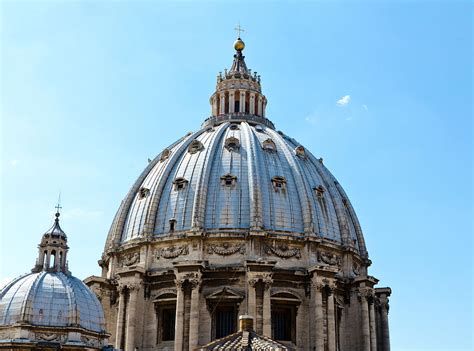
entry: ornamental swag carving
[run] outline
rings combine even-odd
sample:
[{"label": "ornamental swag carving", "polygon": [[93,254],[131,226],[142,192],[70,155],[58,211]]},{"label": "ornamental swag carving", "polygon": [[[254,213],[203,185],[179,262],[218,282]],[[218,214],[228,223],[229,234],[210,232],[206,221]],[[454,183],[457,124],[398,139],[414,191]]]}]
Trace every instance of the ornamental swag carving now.
[{"label": "ornamental swag carving", "polygon": [[64,334],[48,333],[36,333],[35,336],[36,339],[48,341],[56,341],[61,342],[66,340],[64,339],[66,339]]},{"label": "ornamental swag carving", "polygon": [[172,246],[164,248],[158,249],[156,252],[156,258],[158,259],[161,257],[167,259],[172,259],[177,257],[181,255],[186,255],[190,252],[189,251],[188,245],[184,245],[180,246]]},{"label": "ornamental swag carving", "polygon": [[223,243],[221,244],[209,244],[207,250],[209,254],[215,253],[216,254],[224,256],[231,255],[236,253],[245,254],[245,245],[243,244],[235,244]]},{"label": "ornamental swag carving", "polygon": [[137,252],[124,256],[121,260],[122,267],[123,266],[131,266],[135,264],[140,262],[140,254]]},{"label": "ornamental swag carving", "polygon": [[327,264],[331,266],[336,266],[341,267],[341,257],[335,254],[322,251],[320,251],[319,254],[319,260],[322,262]]},{"label": "ornamental swag carving", "polygon": [[298,248],[290,248],[288,245],[284,244],[274,245],[276,246],[265,245],[264,247],[264,251],[268,254],[277,256],[281,258],[289,258],[293,257],[297,258],[301,258],[301,250]]}]

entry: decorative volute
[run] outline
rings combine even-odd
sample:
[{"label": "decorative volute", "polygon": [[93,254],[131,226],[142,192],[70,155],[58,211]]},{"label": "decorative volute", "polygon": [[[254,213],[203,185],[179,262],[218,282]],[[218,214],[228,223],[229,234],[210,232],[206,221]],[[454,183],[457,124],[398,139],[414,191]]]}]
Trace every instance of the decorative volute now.
[{"label": "decorative volute", "polygon": [[43,271],[52,272],[62,272],[66,274],[70,274],[67,265],[67,254],[69,248],[67,244],[67,237],[65,233],[61,228],[59,224],[59,219],[60,215],[59,210],[60,208],[58,204],[53,226],[45,233],[43,235],[40,243],[38,247],[39,251],[35,266],[32,270],[34,273]]},{"label": "decorative volute", "polygon": [[210,97],[211,111],[211,119],[218,117],[225,117],[226,119],[251,120],[273,126],[266,123],[265,112],[267,101],[266,97],[262,94],[260,76],[248,69],[242,53],[245,47],[244,43],[240,37],[234,42],[234,48],[236,51],[232,65],[229,71],[226,68],[223,75],[221,71],[217,77],[216,92]]}]

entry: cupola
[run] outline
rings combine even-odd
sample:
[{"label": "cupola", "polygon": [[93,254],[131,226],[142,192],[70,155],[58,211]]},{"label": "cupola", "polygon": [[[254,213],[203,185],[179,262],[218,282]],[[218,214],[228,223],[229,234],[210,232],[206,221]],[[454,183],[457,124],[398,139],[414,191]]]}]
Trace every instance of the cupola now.
[{"label": "cupola", "polygon": [[265,118],[265,112],[267,100],[262,93],[260,76],[247,67],[243,53],[245,46],[245,42],[239,36],[234,43],[235,52],[233,62],[229,70],[225,69],[224,73],[220,72],[217,77],[216,90],[210,98],[211,110],[211,117],[205,123],[209,121],[219,123],[224,120],[252,120],[258,123],[261,123],[273,128],[273,124]]},{"label": "cupola", "polygon": [[38,246],[38,255],[35,266],[31,272],[39,272],[43,271],[68,273],[67,262],[67,257],[68,249],[66,233],[61,229],[59,222],[60,213],[59,211],[60,207],[59,204],[56,208],[54,223],[50,229],[43,234],[40,244]]}]

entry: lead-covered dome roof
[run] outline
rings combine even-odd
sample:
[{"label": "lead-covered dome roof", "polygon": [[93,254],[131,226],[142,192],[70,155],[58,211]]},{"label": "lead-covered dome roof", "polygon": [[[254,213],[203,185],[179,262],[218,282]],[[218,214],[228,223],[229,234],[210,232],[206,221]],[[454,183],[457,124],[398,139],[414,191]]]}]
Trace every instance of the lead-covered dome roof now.
[{"label": "lead-covered dome roof", "polygon": [[146,237],[161,237],[191,231],[217,232],[260,230],[277,234],[299,236],[319,236],[341,244],[351,245],[361,252],[365,251],[361,230],[355,213],[343,189],[321,161],[293,139],[269,127],[243,120],[232,120],[215,126],[206,128],[184,137],[159,154],[148,166],[140,176],[121,205],[114,220],[110,231],[108,245],[118,244]]},{"label": "lead-covered dome roof", "polygon": [[248,69],[241,50],[237,49],[231,69],[218,75],[215,93],[210,98],[211,116],[204,121],[201,130],[188,134],[164,150],[146,167],[122,202],[112,224],[105,247],[106,251],[127,243],[187,234],[191,232],[208,234],[261,232],[273,235],[283,235],[301,238],[309,236],[323,238],[343,246],[354,249],[366,257],[366,252],[362,232],[356,215],[342,187],[323,164],[322,159],[318,159],[295,140],[275,130],[273,123],[265,117],[266,97],[262,94],[260,76]]},{"label": "lead-covered dome roof", "polygon": [[81,327],[90,331],[105,333],[105,321],[102,308],[97,298],[81,280],[61,272],[43,272],[33,273],[16,278],[0,291],[0,327],[20,323],[46,327]]}]

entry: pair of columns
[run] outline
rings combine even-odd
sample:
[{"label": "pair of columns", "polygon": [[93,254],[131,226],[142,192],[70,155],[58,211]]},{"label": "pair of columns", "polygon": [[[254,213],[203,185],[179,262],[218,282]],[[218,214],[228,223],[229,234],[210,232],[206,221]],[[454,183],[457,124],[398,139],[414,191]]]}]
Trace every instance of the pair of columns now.
[{"label": "pair of columns", "polygon": [[[188,342],[190,351],[194,350],[198,347],[199,337],[199,291],[201,283],[201,272],[190,272],[177,277],[175,282],[177,287],[176,312],[175,327],[175,338],[174,347],[175,351],[184,351],[184,323],[189,321],[189,335]],[[186,322],[185,309],[185,293],[184,289],[187,281],[191,288],[191,295],[189,320]]]},{"label": "pair of columns", "polygon": [[115,342],[116,348],[128,351],[132,351],[136,348],[135,341],[136,319],[136,315],[138,295],[141,287],[141,282],[133,282],[135,283],[123,284],[119,284],[117,289],[119,293],[119,301],[117,318],[116,329],[116,338]]},{"label": "pair of columns", "polygon": [[[324,323],[326,317],[327,327],[327,339],[328,351],[336,351],[336,335],[335,312],[335,303],[334,298],[335,286],[335,282],[331,280],[314,278],[311,285],[312,289],[311,295],[313,296],[314,315],[315,317],[314,321],[315,349],[317,351],[325,351],[325,346]],[[325,294],[327,298],[327,312],[326,314],[323,308],[323,300]]]},{"label": "pair of columns", "polygon": [[262,281],[264,289],[263,294],[262,319],[262,323],[261,332],[264,336],[271,337],[271,298],[270,291],[273,281],[270,274],[268,274],[261,277],[250,277],[248,280],[248,309],[247,314],[248,314],[255,318],[255,329],[259,334],[260,330],[259,331],[260,327],[257,323],[257,312],[256,289],[256,284],[260,281]]},{"label": "pair of columns", "polygon": [[[250,93],[249,108],[249,113],[264,117],[265,115],[265,105],[263,97],[253,92]],[[225,114],[226,100],[226,95],[223,91],[222,93],[218,93],[219,99],[215,95],[211,101],[211,106],[212,108],[211,113],[214,115]],[[229,113],[235,113],[235,95],[236,91],[231,90],[228,95],[228,99]],[[245,112],[246,91],[240,91],[239,110],[241,112]],[[257,100],[257,108],[255,111],[255,100]],[[219,100],[219,107],[218,105]]]}]

